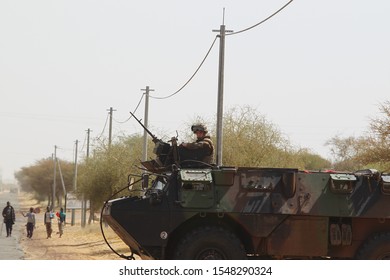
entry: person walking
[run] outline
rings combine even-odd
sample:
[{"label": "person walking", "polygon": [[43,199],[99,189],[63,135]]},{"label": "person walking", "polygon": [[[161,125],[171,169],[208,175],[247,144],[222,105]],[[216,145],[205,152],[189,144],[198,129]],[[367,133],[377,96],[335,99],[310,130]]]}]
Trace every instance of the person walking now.
[{"label": "person walking", "polygon": [[22,215],[25,217],[27,217],[27,222],[26,226],[27,232],[27,237],[31,239],[33,235],[33,233],[35,226],[35,216],[34,209],[31,207],[29,211],[25,216],[23,212],[22,211]]},{"label": "person walking", "polygon": [[63,231],[65,223],[66,213],[65,213],[63,208],[60,208],[60,212],[57,212],[56,215],[58,219],[58,224],[59,234],[60,239],[63,234]]},{"label": "person walking", "polygon": [[46,212],[44,214],[44,225],[46,226],[47,238],[51,238],[52,230],[52,220],[54,217],[53,213],[51,212],[49,207],[47,207]]},{"label": "person walking", "polygon": [[9,201],[8,200],[7,205],[4,209],[3,208],[2,215],[4,219],[4,223],[6,224],[7,237],[11,237],[13,224],[15,223],[15,213],[14,209],[11,205]]}]

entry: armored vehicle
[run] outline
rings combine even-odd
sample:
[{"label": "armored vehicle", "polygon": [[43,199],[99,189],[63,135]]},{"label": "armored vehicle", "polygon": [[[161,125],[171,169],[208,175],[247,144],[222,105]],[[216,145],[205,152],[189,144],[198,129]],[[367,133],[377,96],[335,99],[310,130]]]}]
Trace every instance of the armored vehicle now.
[{"label": "armored vehicle", "polygon": [[236,167],[208,165],[200,163],[196,160],[180,160],[180,153],[174,137],[170,143],[163,142],[154,136],[156,159],[142,163],[146,171],[142,174],[143,178],[152,177],[151,184],[145,187],[141,194],[108,200],[102,210],[103,218],[118,235],[129,247],[132,253],[137,255],[142,259],[193,259],[300,258],[371,259],[388,259],[390,255],[390,175],[369,169],[352,172],[337,172],[332,170],[317,172],[283,168]]}]

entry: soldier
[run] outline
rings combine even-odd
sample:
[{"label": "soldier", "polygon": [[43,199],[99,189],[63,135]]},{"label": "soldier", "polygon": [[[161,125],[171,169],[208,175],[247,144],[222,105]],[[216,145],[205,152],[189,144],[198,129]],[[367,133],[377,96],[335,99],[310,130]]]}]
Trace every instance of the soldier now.
[{"label": "soldier", "polygon": [[11,205],[9,201],[8,200],[7,205],[4,209],[3,208],[2,215],[4,219],[4,223],[6,224],[7,237],[10,237],[12,232],[12,227],[15,222],[15,213],[14,209]]},{"label": "soldier", "polygon": [[186,161],[190,162],[199,161],[209,164],[213,161],[214,147],[212,141],[209,135],[207,135],[208,131],[206,126],[202,124],[195,124],[191,126],[192,132],[196,135],[197,139],[195,142],[189,143],[182,143],[179,147],[179,153],[181,162]]}]

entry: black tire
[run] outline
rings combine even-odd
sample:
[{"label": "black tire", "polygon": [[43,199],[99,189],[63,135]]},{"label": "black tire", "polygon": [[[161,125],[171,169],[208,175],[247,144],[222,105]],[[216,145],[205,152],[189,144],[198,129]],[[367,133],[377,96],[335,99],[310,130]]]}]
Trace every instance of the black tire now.
[{"label": "black tire", "polygon": [[384,259],[390,259],[390,232],[386,232],[388,233],[380,233],[376,234],[366,241],[359,250],[356,256],[356,259],[366,260],[370,260],[377,259],[375,260]]},{"label": "black tire", "polygon": [[202,227],[194,230],[185,235],[179,242],[174,253],[174,259],[199,260],[231,260],[246,259],[246,252],[241,242],[232,232],[220,227]]}]

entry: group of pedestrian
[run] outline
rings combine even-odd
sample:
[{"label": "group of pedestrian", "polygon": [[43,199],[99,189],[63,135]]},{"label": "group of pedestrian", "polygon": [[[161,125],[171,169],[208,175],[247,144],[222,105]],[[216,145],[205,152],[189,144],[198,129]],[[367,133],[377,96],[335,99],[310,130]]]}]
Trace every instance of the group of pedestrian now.
[{"label": "group of pedestrian", "polygon": [[[55,214],[50,210],[50,207],[47,207],[46,211],[44,214],[44,224],[46,228],[47,239],[51,238],[52,232],[53,232],[52,225],[52,220],[57,216],[58,224],[58,232],[60,239],[62,236],[65,223],[66,215],[63,208],[60,208],[60,211]],[[7,237],[11,237],[13,225],[15,222],[15,211],[10,202],[7,202],[6,207],[3,209],[2,214],[6,227]],[[26,231],[27,229],[27,238],[32,238],[36,223],[35,212],[33,207],[31,207],[28,213],[25,214],[21,212],[22,215],[27,218]]]},{"label": "group of pedestrian", "polygon": [[64,208],[60,208],[60,212],[57,212],[54,216],[54,214],[50,209],[48,206],[44,215],[44,224],[46,228],[47,238],[47,239],[51,238],[52,232],[53,232],[52,225],[52,219],[54,219],[56,215],[58,222],[58,228],[59,232],[58,233],[60,238],[61,238],[63,234],[63,230],[65,223],[66,214],[63,209]]}]

